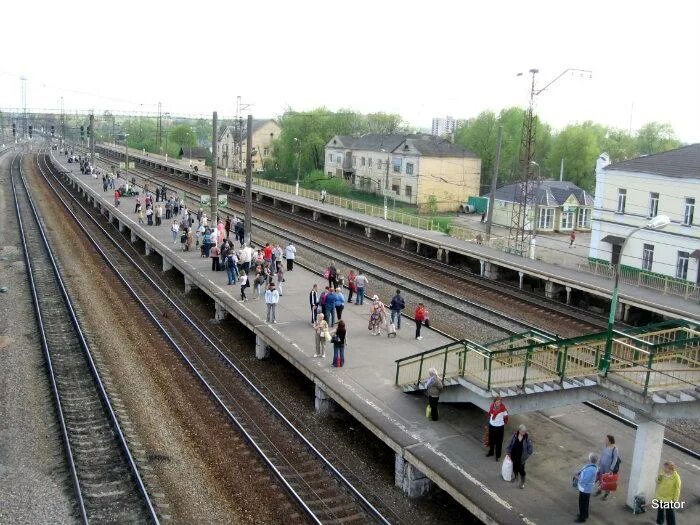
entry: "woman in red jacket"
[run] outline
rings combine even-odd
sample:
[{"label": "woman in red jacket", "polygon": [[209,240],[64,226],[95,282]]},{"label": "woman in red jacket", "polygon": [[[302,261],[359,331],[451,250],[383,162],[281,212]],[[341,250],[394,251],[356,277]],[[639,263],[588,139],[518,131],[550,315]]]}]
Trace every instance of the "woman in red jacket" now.
[{"label": "woman in red jacket", "polygon": [[415,337],[416,340],[422,340],[421,330],[423,323],[427,318],[427,311],[423,303],[419,303],[415,310],[414,314],[414,318],[416,326]]},{"label": "woman in red jacket", "polygon": [[488,413],[489,417],[488,429],[489,433],[489,451],[486,456],[488,457],[493,456],[495,450],[495,460],[499,461],[502,451],[502,444],[504,436],[504,429],[505,425],[508,421],[508,415],[506,407],[502,402],[500,396],[497,396],[491,405]]}]

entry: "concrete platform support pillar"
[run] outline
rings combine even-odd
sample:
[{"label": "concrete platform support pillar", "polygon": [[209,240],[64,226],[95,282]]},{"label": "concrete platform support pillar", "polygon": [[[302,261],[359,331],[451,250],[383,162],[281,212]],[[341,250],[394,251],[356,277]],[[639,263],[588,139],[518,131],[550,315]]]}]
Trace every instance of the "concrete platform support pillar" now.
[{"label": "concrete platform support pillar", "polygon": [[550,299],[554,299],[557,293],[558,289],[558,287],[554,282],[550,281],[546,281],[545,286],[545,294],[546,298]]},{"label": "concrete platform support pillar", "polygon": [[622,318],[623,316],[623,321],[626,322],[629,320],[629,315],[631,308],[629,304],[624,304],[623,307],[623,311]]},{"label": "concrete platform support pillar", "polygon": [[255,196],[255,200],[258,202],[262,201],[263,197],[262,193],[257,193]]},{"label": "concrete platform support pillar", "polygon": [[153,249],[151,245],[147,242],[145,244],[145,255],[148,256],[153,252]]},{"label": "concrete platform support pillar", "polygon": [[330,415],[333,409],[333,402],[332,400],[323,389],[316,385],[315,388],[315,409],[318,414],[324,416]]},{"label": "concrete platform support pillar", "polygon": [[524,272],[518,272],[519,280],[519,289],[523,289]]},{"label": "concrete platform support pillar", "polygon": [[443,255],[444,250],[442,248],[438,248],[437,250],[437,254],[436,258],[438,261],[442,261]]},{"label": "concrete platform support pillar", "polygon": [[191,291],[193,287],[196,287],[193,282],[192,279],[185,275],[184,278],[184,290],[186,294],[190,292]]},{"label": "concrete platform support pillar", "polygon": [[136,233],[132,230],[131,229],[131,233],[130,237],[131,243],[135,243],[137,241],[137,237]]},{"label": "concrete platform support pillar", "polygon": [[215,312],[214,319],[217,321],[223,321],[226,317],[228,313],[224,306],[217,302],[215,302]]},{"label": "concrete platform support pillar", "polygon": [[172,269],[173,267],[172,263],[169,261],[164,257],[162,259],[162,272],[166,272]]},{"label": "concrete platform support pillar", "polygon": [[482,276],[493,280],[497,280],[499,275],[499,267],[492,263],[485,261],[481,261],[482,265]]},{"label": "concrete platform support pillar", "polygon": [[294,213],[296,212],[296,207],[293,203],[291,206],[291,212]]},{"label": "concrete platform support pillar", "polygon": [[398,454],[395,455],[395,486],[400,488],[411,498],[416,498],[428,494],[432,487],[432,481],[426,477],[423,473]]},{"label": "concrete platform support pillar", "polygon": [[634,452],[632,460],[626,504],[630,507],[634,508],[634,497],[642,494],[649,505],[654,495],[656,478],[659,469],[663,445],[664,431],[664,426],[655,421],[639,421],[635,437]]},{"label": "concrete platform support pillar", "polygon": [[93,199],[93,207],[96,209],[100,208],[99,207],[97,199]]},{"label": "concrete platform support pillar", "polygon": [[343,226],[343,219],[340,217],[338,217],[338,219],[339,227],[342,228]]},{"label": "concrete platform support pillar", "polygon": [[364,228],[365,232],[365,236],[368,238],[371,238],[372,236],[372,232],[371,227],[366,227]]},{"label": "concrete platform support pillar", "polygon": [[406,245],[406,239],[405,237],[401,237],[401,248],[404,249],[405,249]]},{"label": "concrete platform support pillar", "polygon": [[421,245],[421,243],[420,242],[416,242],[416,253],[420,253]]},{"label": "concrete platform support pillar", "polygon": [[124,232],[126,228],[125,224],[121,221],[119,221],[119,226],[118,226],[120,234]]},{"label": "concrete platform support pillar", "polygon": [[270,355],[270,347],[265,344],[258,336],[256,336],[255,351],[255,357],[259,360],[267,359]]},{"label": "concrete platform support pillar", "polygon": [[320,216],[320,212],[316,211],[313,211],[312,214],[312,220],[316,221],[318,220]]},{"label": "concrete platform support pillar", "polygon": [[445,249],[444,252],[444,262],[447,264],[449,264],[449,254],[450,254],[449,250]]},{"label": "concrete platform support pillar", "polygon": [[626,305],[620,301],[618,301],[616,308],[615,316],[615,320],[617,321],[621,321],[623,319],[625,308]]},{"label": "concrete platform support pillar", "polygon": [[273,199],[273,207],[278,207],[279,203],[278,199],[274,198]]}]

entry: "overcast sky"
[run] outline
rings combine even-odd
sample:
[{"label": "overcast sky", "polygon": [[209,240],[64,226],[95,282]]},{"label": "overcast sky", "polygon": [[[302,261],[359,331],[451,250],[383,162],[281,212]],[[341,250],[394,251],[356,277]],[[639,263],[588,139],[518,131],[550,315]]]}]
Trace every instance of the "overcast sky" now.
[{"label": "overcast sky", "polygon": [[3,3],[3,50],[0,62],[0,107],[20,106],[20,75],[27,78],[27,106],[34,108],[57,108],[62,95],[67,109],[155,110],[159,100],[169,112],[233,115],[237,94],[253,105],[250,110],[256,117],[274,117],[287,107],[303,111],[321,105],[332,109],[349,108],[364,112],[397,112],[410,124],[429,128],[433,116],[473,117],[483,110],[526,104],[529,90],[526,79],[515,74],[539,67],[539,88],[568,67],[592,70],[592,78],[564,77],[537,98],[536,112],[556,128],[589,119],[620,128],[634,130],[651,119],[671,123],[682,142],[700,142],[700,4],[697,0],[639,1],[520,1],[478,2],[433,0],[428,2],[357,0],[340,4],[319,0],[246,2],[98,1],[9,1]]}]

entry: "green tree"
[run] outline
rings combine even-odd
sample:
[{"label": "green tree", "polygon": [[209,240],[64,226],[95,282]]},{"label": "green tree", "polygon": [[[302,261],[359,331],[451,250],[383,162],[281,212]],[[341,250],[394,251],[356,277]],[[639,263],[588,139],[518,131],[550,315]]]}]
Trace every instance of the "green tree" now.
[{"label": "green tree", "polygon": [[633,158],[639,155],[635,138],[630,135],[625,131],[613,128],[609,128],[600,145],[601,152],[608,152],[611,162],[618,162]]},{"label": "green tree", "polygon": [[559,172],[562,159],[564,160],[564,171],[565,179],[574,183],[588,191],[593,191],[595,184],[595,162],[601,152],[601,148],[607,129],[597,124],[589,121],[582,124],[569,125],[554,137],[544,165],[547,173],[552,178],[557,178]]},{"label": "green tree", "polygon": [[675,136],[674,130],[671,125],[667,123],[650,122],[641,127],[636,136],[637,149],[640,154],[648,155],[670,150],[679,147],[681,143]]},{"label": "green tree", "polygon": [[179,124],[168,130],[168,141],[173,144],[179,147],[189,147],[197,145],[197,141],[196,132],[192,130],[191,126],[184,124]]}]

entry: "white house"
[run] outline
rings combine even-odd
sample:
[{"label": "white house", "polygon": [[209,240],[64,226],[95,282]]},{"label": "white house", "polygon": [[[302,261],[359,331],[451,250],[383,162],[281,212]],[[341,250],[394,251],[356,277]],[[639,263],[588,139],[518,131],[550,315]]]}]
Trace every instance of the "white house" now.
[{"label": "white house", "polygon": [[[700,217],[696,211],[696,204],[700,199],[700,144],[694,144],[669,151],[610,164],[607,154],[602,154],[596,165],[596,185],[589,258],[590,262],[616,263],[619,259],[624,272],[640,272],[648,277],[661,276],[671,277],[678,282],[700,283]],[[625,238],[633,229],[645,225],[653,216],[668,215],[672,223],[661,231],[642,230],[634,234],[626,244],[621,255],[620,249]]]}]

